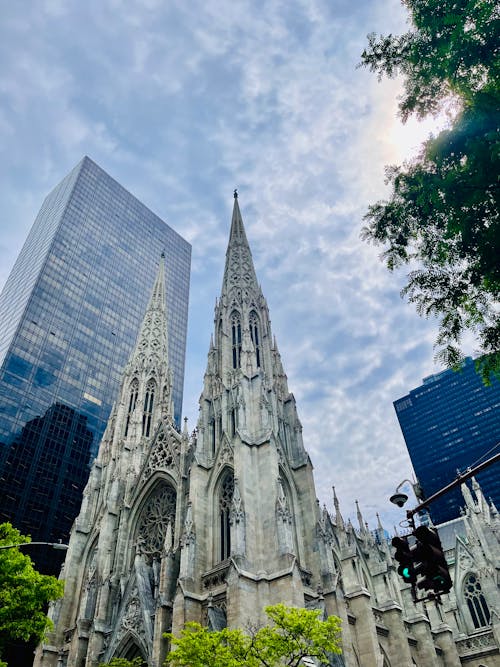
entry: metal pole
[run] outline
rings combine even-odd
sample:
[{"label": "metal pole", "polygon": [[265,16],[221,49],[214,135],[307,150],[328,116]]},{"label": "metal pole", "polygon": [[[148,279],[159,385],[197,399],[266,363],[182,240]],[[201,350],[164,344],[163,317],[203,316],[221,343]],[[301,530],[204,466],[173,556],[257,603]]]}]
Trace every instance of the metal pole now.
[{"label": "metal pole", "polygon": [[423,509],[427,508],[428,505],[449,491],[485,468],[499,461],[500,461],[500,452],[482,463],[468,470],[464,473],[459,473],[456,479],[449,484],[432,495],[416,507],[406,511],[407,517],[411,522],[414,515]]},{"label": "metal pole", "polygon": [[37,542],[26,542],[22,543],[7,545],[0,545],[0,549],[6,549],[15,548],[28,545],[32,546],[33,545],[42,545],[49,546],[55,549],[63,550],[67,550],[70,546],[65,544],[59,543]]}]

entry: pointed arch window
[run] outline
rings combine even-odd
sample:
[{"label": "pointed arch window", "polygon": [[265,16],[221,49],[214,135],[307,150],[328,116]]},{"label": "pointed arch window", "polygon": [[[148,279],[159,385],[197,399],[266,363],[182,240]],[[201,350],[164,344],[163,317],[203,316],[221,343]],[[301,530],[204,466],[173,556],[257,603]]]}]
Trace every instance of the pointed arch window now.
[{"label": "pointed arch window", "polygon": [[253,344],[256,356],[256,364],[258,368],[261,366],[261,339],[260,334],[259,319],[256,313],[253,310],[250,314],[249,322],[251,339]]},{"label": "pointed arch window", "polygon": [[161,484],[151,493],[144,504],[137,524],[136,541],[138,547],[147,560],[150,561],[155,557],[159,557],[163,550],[169,523],[173,531],[175,526],[176,504],[177,498],[176,493],[173,487],[167,484]]},{"label": "pointed arch window", "polygon": [[220,537],[219,546],[219,554],[220,560],[224,560],[230,557],[231,549],[230,518],[231,505],[233,499],[234,487],[234,477],[232,472],[227,472],[220,487],[219,502],[219,533]]},{"label": "pointed arch window", "polygon": [[231,319],[232,345],[232,361],[233,369],[237,369],[240,368],[241,360],[242,333],[241,326],[241,319],[239,313],[233,312]]},{"label": "pointed arch window", "polygon": [[150,436],[153,412],[154,405],[156,384],[153,380],[149,380],[146,386],[143,409],[142,435],[148,437]]},{"label": "pointed arch window", "polygon": [[130,425],[131,418],[136,406],[138,396],[138,392],[139,384],[137,379],[134,379],[131,383],[130,387],[128,407],[124,435],[124,437],[127,437]]},{"label": "pointed arch window", "polygon": [[481,585],[476,574],[470,573],[466,578],[464,582],[464,594],[472,621],[476,629],[490,625],[490,612],[482,591]]}]

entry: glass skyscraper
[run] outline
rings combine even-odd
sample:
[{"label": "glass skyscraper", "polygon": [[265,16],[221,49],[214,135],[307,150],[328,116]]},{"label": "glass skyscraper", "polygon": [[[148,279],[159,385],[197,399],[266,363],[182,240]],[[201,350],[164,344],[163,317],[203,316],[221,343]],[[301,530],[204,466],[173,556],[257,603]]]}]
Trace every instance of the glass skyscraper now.
[{"label": "glass skyscraper", "polygon": [[86,156],[60,183],[45,200],[0,297],[0,521],[10,520],[16,527],[40,541],[67,541],[72,522],[78,511],[91,460],[95,454],[119,386],[120,375],[132,349],[154,281],[161,253],[165,252],[170,361],[174,375],[174,408],[178,425],[181,415],[187,322],[191,245]]},{"label": "glass skyscraper", "polygon": [[[423,379],[423,385],[393,403],[415,472],[427,498],[455,479],[458,470],[463,473],[468,467],[472,467],[497,453],[500,440],[500,383],[494,379],[491,386],[484,385],[481,378],[476,372],[473,359],[467,358],[459,371],[447,370]],[[460,489],[456,488],[430,505],[430,513],[435,525],[457,517],[464,502]],[[497,463],[476,475],[487,501],[490,497],[499,508],[500,500],[500,464]]]}]

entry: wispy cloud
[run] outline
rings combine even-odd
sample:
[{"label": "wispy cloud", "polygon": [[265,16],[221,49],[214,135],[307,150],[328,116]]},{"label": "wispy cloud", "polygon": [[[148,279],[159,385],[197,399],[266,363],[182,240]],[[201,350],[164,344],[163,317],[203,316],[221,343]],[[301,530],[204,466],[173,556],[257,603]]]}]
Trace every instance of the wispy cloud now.
[{"label": "wispy cloud", "polygon": [[398,1],[364,2],[309,0],[260,2],[219,0],[209,2],[94,0],[86,3],[47,1],[36,3],[8,3],[3,9],[0,44],[3,77],[0,83],[0,136],[5,156],[0,164],[1,204],[0,279],[3,283],[45,195],[86,153],[193,243],[193,271],[184,409],[194,427],[212,322],[213,304],[220,290],[233,187],[239,186],[241,206],[259,277],[270,306],[272,321],[304,427],[304,438],[315,465],[319,500],[331,504],[330,487],[335,483],[345,515],[353,515],[356,497],[372,522],[377,509],[390,525],[399,518],[386,501],[396,484],[412,472],[391,403],[432,371],[432,323],[422,322],[398,296],[404,277],[388,275],[379,261],[377,249],[360,242],[359,233],[368,203],[384,196],[384,164],[399,161],[417,146],[424,129],[416,124],[403,129],[395,117],[399,82],[377,83],[375,76],[356,68],[369,31],[394,32],[404,29],[404,15]]}]

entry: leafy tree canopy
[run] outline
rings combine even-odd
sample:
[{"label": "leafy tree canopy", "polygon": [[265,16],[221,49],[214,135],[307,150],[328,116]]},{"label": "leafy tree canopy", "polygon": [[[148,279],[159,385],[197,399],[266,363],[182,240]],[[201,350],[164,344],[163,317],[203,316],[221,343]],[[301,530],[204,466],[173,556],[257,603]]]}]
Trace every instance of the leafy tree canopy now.
[{"label": "leafy tree canopy", "polygon": [[196,623],[189,623],[178,638],[171,634],[166,635],[175,646],[166,658],[166,664],[175,667],[273,667],[286,665],[292,667],[298,667],[304,657],[313,657],[322,665],[329,665],[331,655],[341,653],[340,644],[340,619],[334,616],[329,617],[324,621],[319,619],[320,611],[286,607],[282,604],[265,607],[266,614],[273,623],[246,633],[242,630],[226,628],[220,631],[212,632]]},{"label": "leafy tree canopy", "polygon": [[452,118],[448,128],[426,141],[417,157],[401,166],[388,166],[386,173],[392,191],[390,199],[370,206],[362,234],[364,238],[385,246],[383,257],[390,271],[405,264],[419,267],[409,273],[407,284],[402,292],[423,316],[436,315],[440,320],[440,329],[436,340],[437,358],[449,366],[457,366],[462,358],[460,343],[465,329],[476,333],[482,355],[478,364],[486,381],[492,371],[500,376],[500,232],[499,213],[500,101],[498,45],[500,41],[500,24],[495,0],[402,0],[410,14],[410,30],[402,35],[368,36],[368,47],[362,54],[362,64],[382,76],[404,76],[404,90],[399,107],[403,122],[413,113],[420,117],[447,110]]},{"label": "leafy tree canopy", "polygon": [[98,667],[141,667],[145,664],[142,658],[137,657],[132,660],[130,660],[123,658],[112,658],[110,662],[106,663],[100,663]]},{"label": "leafy tree canopy", "polygon": [[[53,626],[44,610],[49,602],[63,596],[63,582],[54,577],[41,574],[34,568],[31,559],[16,548],[0,549],[0,655],[6,643],[12,640],[42,640],[45,632]],[[0,545],[16,545],[30,541],[29,537],[24,536],[9,523],[2,523],[0,527]]]}]

